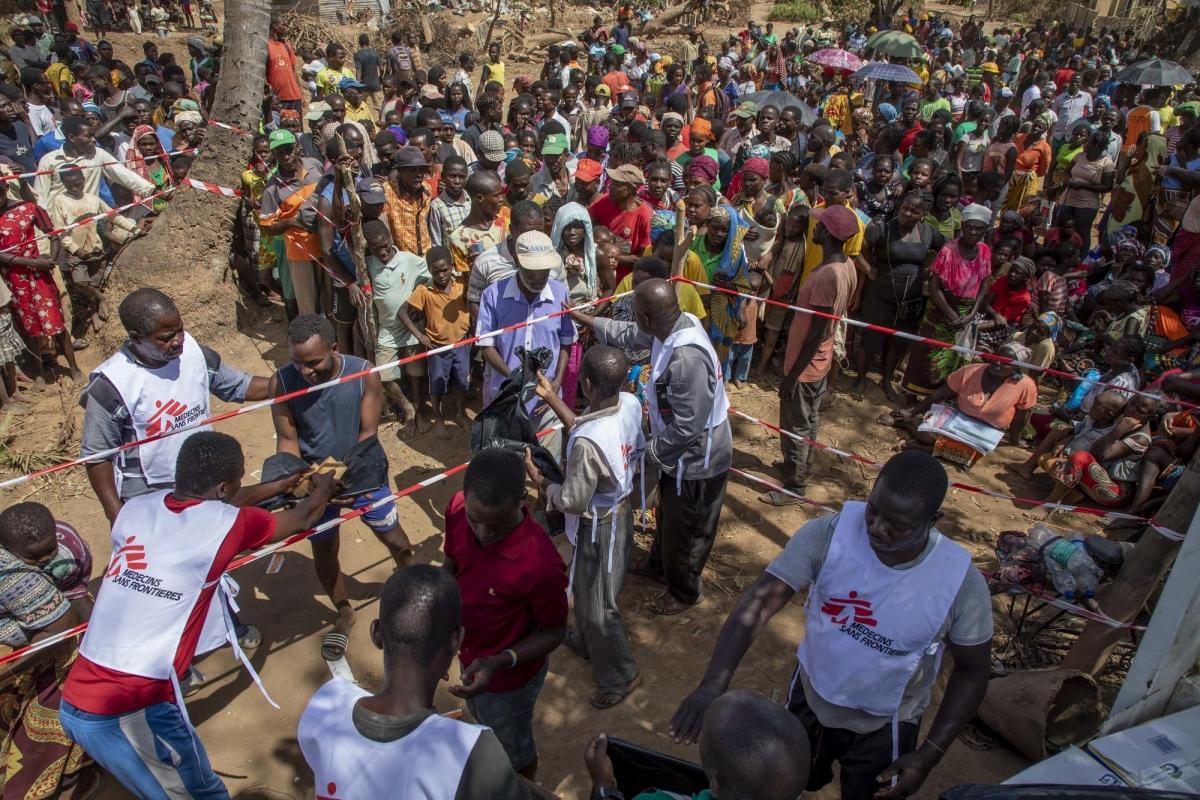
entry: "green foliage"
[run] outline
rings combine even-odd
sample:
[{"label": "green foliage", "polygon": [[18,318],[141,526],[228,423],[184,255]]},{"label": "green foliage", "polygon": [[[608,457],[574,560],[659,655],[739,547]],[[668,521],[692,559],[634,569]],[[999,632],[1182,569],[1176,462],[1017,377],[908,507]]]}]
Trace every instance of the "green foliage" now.
[{"label": "green foliage", "polygon": [[818,7],[808,0],[781,0],[773,5],[768,18],[773,21],[780,21],[802,23],[814,23],[819,21],[822,15]]}]

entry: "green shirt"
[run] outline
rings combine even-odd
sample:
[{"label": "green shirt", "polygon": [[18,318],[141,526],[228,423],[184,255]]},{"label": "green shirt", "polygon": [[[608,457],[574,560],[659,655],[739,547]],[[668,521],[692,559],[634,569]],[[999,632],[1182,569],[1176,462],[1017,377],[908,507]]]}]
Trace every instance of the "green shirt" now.
[{"label": "green shirt", "polygon": [[922,101],[919,110],[919,118],[921,122],[926,123],[930,121],[933,115],[937,110],[943,109],[951,113],[951,106],[949,100],[943,97],[928,102]]},{"label": "green shirt", "polygon": [[[647,792],[638,793],[632,800],[689,800],[688,796],[662,790],[655,789]],[[713,800],[713,796],[710,790],[706,789],[697,794],[691,796],[690,800]]]}]

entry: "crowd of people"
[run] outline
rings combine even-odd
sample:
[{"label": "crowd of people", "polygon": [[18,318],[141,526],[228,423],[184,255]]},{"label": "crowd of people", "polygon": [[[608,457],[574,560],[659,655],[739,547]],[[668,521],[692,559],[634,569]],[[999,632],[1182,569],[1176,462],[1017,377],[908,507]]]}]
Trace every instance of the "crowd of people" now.
[{"label": "crowd of people", "polygon": [[[155,223],[203,142],[221,69],[220,47],[193,35],[185,65],[150,41],[133,69],[67,23],[13,29],[15,78],[0,84],[0,352],[3,408],[18,414],[49,379],[84,377],[75,355],[100,325],[120,322],[128,340],[91,370],[81,397],[86,475],[111,527],[112,557],[90,595],[91,556],[78,534],[39,503],[17,503],[0,514],[0,641],[13,650],[91,620],[81,641],[10,663],[0,744],[13,797],[89,796],[102,769],[140,798],[228,796],[188,718],[183,699],[204,685],[193,658],[228,645],[244,664],[263,634],[237,612],[225,570],[238,555],[308,528],[316,580],[335,612],[319,651],[332,664],[345,658],[356,620],[341,566],[338,517],[351,510],[385,547],[394,566],[369,637],[383,651],[385,682],[377,694],[337,677],[312,696],[296,734],[321,797],[540,797],[535,717],[551,654],[562,647],[590,664],[597,712],[620,705],[644,680],[619,602],[628,573],[662,585],[651,614],[689,614],[701,601],[734,455],[729,396],[755,385],[778,392],[781,458],[765,505],[804,504],[823,412],[839,393],[890,408],[877,419],[900,437],[868,497],[803,525],[729,613],[702,681],[665,725],[678,743],[697,741],[710,797],[789,800],[831,782],[837,762],[843,799],[905,797],[918,789],[980,705],[990,672],[990,592],[966,550],[938,531],[949,463],[966,470],[1004,444],[1028,451],[1008,468],[1022,497],[1041,470],[1052,479],[1046,503],[1082,502],[1146,515],[1169,494],[1200,442],[1200,103],[1194,86],[1115,82],[1114,74],[1153,52],[1123,35],[1042,25],[992,31],[910,10],[895,20],[777,30],[769,23],[715,39],[690,29],[680,61],[653,51],[628,5],[610,29],[599,16],[576,40],[549,46],[538,76],[512,75],[499,45],[437,65],[403,32],[299,55],[281,19],[271,20],[261,121],[249,144],[229,260],[248,299],[287,310],[286,361],[271,375],[250,375],[192,336],[170,295],[144,287],[111,304],[104,291],[118,249]],[[444,514],[441,568],[419,564],[390,487],[380,425],[394,418],[403,436],[445,436],[503,403],[544,438],[513,448],[477,447]],[[796,669],[782,705],[728,686],[756,636],[799,590],[810,594]],[[238,440],[200,427],[144,442],[210,417],[212,400],[246,403],[284,396],[271,409],[276,452],[252,487]],[[602,735],[584,753],[596,798],[624,797]],[[462,676],[452,687],[476,725],[436,714],[433,695],[456,656]],[[955,663],[931,727],[918,736],[944,650]],[[860,56],[890,69],[888,78],[857,79],[848,64]],[[654,532],[651,549],[635,552],[635,518]]]}]

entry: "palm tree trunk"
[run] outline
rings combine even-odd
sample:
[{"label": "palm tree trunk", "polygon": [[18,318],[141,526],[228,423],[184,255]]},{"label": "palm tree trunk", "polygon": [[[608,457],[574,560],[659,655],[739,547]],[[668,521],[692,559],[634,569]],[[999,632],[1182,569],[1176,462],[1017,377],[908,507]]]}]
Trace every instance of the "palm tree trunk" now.
[{"label": "palm tree trunk", "polygon": [[[149,286],[161,289],[174,297],[190,329],[200,340],[222,328],[226,330],[235,322],[240,298],[228,259],[239,200],[187,187],[179,187],[147,235],[126,247],[117,260],[108,292],[115,303],[134,288]],[[269,24],[270,0],[226,0],[221,70],[210,119],[233,125],[245,131],[258,131],[266,69],[266,36]],[[232,188],[240,187],[240,176],[251,151],[252,136],[209,125],[201,149],[191,167],[188,177]],[[102,333],[102,345],[112,350],[125,336],[119,325],[109,325]]]}]

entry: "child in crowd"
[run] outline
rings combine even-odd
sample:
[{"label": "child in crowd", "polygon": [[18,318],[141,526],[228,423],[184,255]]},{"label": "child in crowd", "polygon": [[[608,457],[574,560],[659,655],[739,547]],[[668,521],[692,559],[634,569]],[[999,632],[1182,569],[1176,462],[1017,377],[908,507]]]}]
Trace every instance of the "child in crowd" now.
[{"label": "child in crowd", "polygon": [[[470,311],[462,281],[456,280],[454,261],[448,248],[444,246],[433,246],[426,254],[425,259],[431,282],[418,284],[398,313],[399,320],[413,335],[426,351],[457,343],[465,338],[470,327]],[[455,401],[454,419],[463,430],[469,430],[470,422],[465,413],[465,397],[470,378],[470,348],[464,346],[433,354],[426,360],[435,430],[444,439],[451,435],[445,426],[446,416],[443,399],[450,393]],[[423,327],[419,327],[412,317],[418,311],[423,319]]]},{"label": "child in crowd", "polygon": [[[799,289],[798,277],[803,271],[809,215],[809,205],[794,205],[788,211],[782,226],[782,235],[777,235],[772,250],[764,259],[767,263],[762,265],[770,280],[771,298],[779,303],[790,304],[794,302]],[[757,370],[758,377],[764,377],[790,313],[785,307],[768,305],[764,315],[765,343]]]},{"label": "child in crowd", "polygon": [[[106,322],[110,313],[102,292],[108,273],[109,258],[104,239],[121,246],[141,232],[139,225],[127,217],[117,214],[98,221],[93,219],[62,233],[60,240],[66,255],[70,286],[74,293],[72,331],[82,336],[93,323],[93,314]],[[64,191],[51,200],[48,210],[51,221],[56,228],[65,228],[79,221],[110,212],[112,208],[97,196],[84,193],[85,179],[81,168],[75,166],[64,171],[60,175]]]},{"label": "child in crowd", "polygon": [[[723,370],[732,389],[740,391],[748,380],[757,338],[758,323],[762,303],[756,299],[743,298],[739,308],[738,329],[734,336]],[[770,277],[759,269],[749,272],[748,282],[751,294],[762,296],[770,289]]]}]

